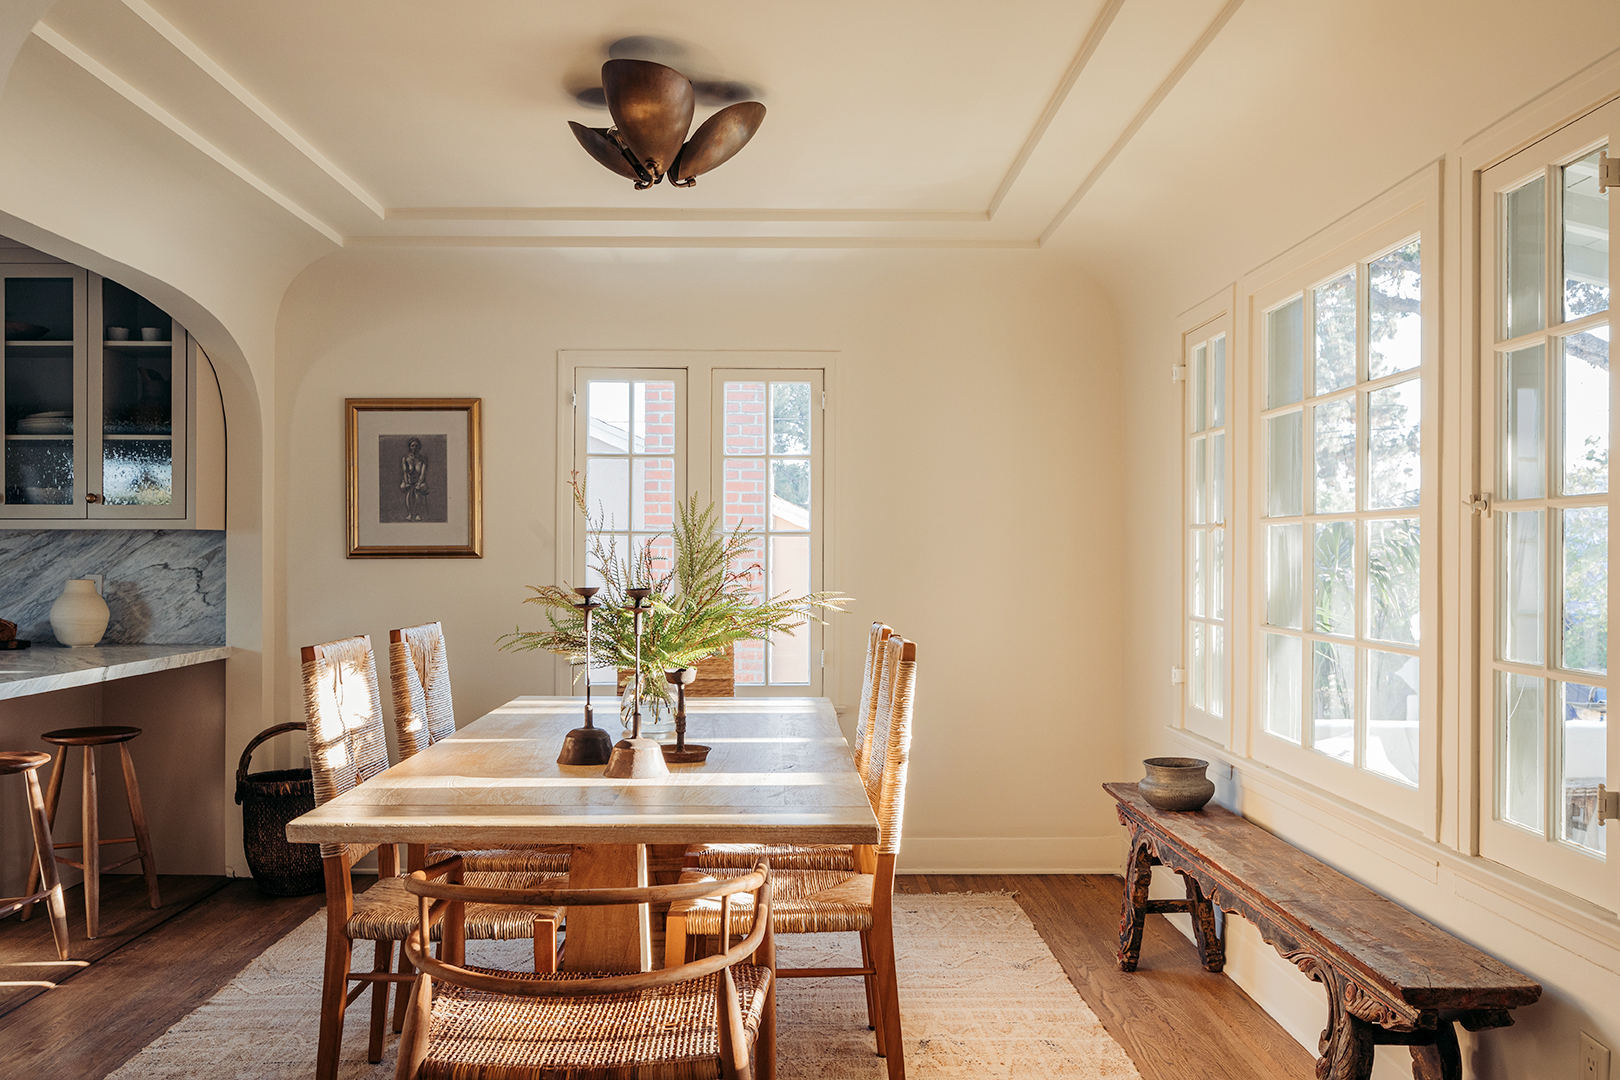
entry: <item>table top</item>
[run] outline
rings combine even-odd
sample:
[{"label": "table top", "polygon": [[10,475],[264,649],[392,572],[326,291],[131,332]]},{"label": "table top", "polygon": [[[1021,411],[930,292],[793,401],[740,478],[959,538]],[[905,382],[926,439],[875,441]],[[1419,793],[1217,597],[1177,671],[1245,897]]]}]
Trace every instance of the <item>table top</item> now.
[{"label": "table top", "polygon": [[101,645],[93,647],[73,648],[48,644],[35,644],[32,648],[0,651],[0,699],[14,698],[226,659],[231,651],[229,646],[189,644],[169,645]]},{"label": "table top", "polygon": [[[467,725],[450,737],[289,823],[285,834],[292,842],[404,843],[493,846],[540,842],[587,844],[728,842],[877,843],[878,826],[830,702],[822,698],[738,698],[688,699],[687,739],[713,748],[705,764],[671,766],[667,778],[606,780],[603,767],[561,766],[555,760],[566,732],[583,724],[582,697],[520,697]],[[617,736],[617,715],[610,702],[596,713]]]}]

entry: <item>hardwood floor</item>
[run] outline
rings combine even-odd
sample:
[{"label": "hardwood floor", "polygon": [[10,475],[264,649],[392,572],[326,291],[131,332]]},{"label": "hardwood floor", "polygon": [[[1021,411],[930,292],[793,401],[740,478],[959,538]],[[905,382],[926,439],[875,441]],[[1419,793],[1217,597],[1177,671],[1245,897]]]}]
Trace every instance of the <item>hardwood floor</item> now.
[{"label": "hardwood floor", "polygon": [[[260,894],[250,881],[219,878],[160,878],[166,904],[158,913],[147,907],[137,874],[126,889],[120,874],[105,879],[102,906],[104,927],[118,932],[84,943],[80,892],[70,889],[68,900],[75,959],[90,962],[65,972],[55,961],[44,919],[0,920],[0,979],[43,982],[43,987],[13,988],[10,1008],[0,996],[0,1044],[6,1047],[7,1075],[102,1078],[216,992],[263,950],[323,906],[323,896],[273,900]],[[1145,1080],[1279,1080],[1314,1076],[1314,1059],[1228,979],[1202,971],[1191,943],[1159,916],[1148,917],[1139,972],[1122,974],[1113,961],[1123,881],[1112,876],[900,876],[896,888],[904,893],[1014,892],[1078,991],[1135,1062]]]}]

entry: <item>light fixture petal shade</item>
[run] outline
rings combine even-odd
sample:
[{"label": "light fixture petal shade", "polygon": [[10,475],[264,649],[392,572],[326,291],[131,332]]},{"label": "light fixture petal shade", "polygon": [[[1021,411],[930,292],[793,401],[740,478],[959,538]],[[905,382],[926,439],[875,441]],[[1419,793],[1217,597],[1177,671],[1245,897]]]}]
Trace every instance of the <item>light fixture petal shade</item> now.
[{"label": "light fixture petal shade", "polygon": [[693,118],[696,101],[691,83],[675,69],[649,61],[619,59],[606,61],[602,68],[602,82],[609,109],[620,137],[655,176],[663,176],[680,151]]},{"label": "light fixture petal shade", "polygon": [[715,113],[702,124],[682,149],[668,173],[673,182],[683,182],[714,169],[727,161],[746,145],[760,126],[766,114],[766,107],[756,100],[731,105]]},{"label": "light fixture petal shade", "polygon": [[607,137],[606,129],[591,128],[569,120],[569,125],[579,143],[594,159],[617,174],[633,180],[639,180],[637,173],[620,148]]}]

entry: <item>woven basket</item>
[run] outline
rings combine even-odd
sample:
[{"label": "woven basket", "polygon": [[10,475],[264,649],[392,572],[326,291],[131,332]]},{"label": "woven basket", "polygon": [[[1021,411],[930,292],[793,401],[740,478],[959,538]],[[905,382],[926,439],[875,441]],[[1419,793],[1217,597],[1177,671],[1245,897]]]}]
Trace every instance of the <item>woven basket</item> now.
[{"label": "woven basket", "polygon": [[292,730],[306,730],[303,721],[276,725],[258,734],[245,748],[238,766],[235,800],[243,809],[243,843],[250,871],[260,891],[273,896],[300,896],[324,890],[324,873],[319,844],[291,844],[284,835],[289,821],[316,808],[312,775],[310,768],[247,773],[252,753],[260,744],[277,735]]}]

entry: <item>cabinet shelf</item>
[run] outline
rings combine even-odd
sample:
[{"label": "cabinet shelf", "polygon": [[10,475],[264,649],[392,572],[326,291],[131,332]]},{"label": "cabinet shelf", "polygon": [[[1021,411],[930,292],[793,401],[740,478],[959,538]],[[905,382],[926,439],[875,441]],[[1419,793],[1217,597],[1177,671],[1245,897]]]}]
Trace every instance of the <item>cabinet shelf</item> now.
[{"label": "cabinet shelf", "polygon": [[103,434],[102,438],[104,442],[109,441],[143,441],[172,440],[172,434],[129,434],[121,433],[119,434]]},{"label": "cabinet shelf", "polygon": [[72,441],[74,437],[72,432],[57,434],[8,434],[4,436],[7,441]]},{"label": "cabinet shelf", "polygon": [[169,340],[155,341],[133,340],[107,340],[102,343],[105,349],[117,351],[150,351],[169,348],[175,343]]}]

